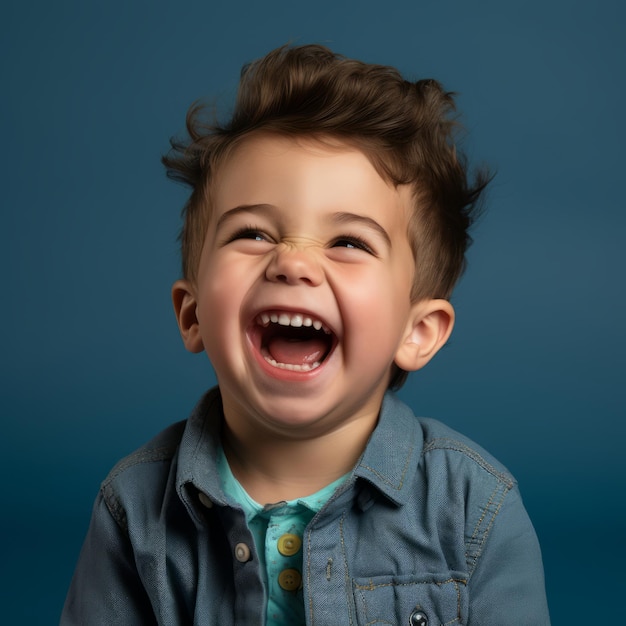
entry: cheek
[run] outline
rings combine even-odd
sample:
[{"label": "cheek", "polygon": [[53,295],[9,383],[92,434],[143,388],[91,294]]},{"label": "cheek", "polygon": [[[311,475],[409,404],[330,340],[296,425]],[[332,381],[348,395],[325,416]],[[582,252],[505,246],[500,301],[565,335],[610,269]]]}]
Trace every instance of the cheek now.
[{"label": "cheek", "polygon": [[342,291],[354,302],[366,307],[368,303],[375,308],[383,306],[388,302],[397,305],[409,302],[412,285],[412,277],[405,264],[395,263],[348,270],[339,277]]},{"label": "cheek", "polygon": [[349,327],[355,329],[364,341],[372,345],[380,345],[386,342],[395,343],[404,329],[410,306],[410,283],[408,277],[388,271],[371,272],[361,280],[345,280],[342,292],[342,300],[340,304],[345,320]]},{"label": "cheek", "polygon": [[206,267],[200,278],[202,286],[202,306],[210,310],[231,309],[240,301],[243,291],[251,276],[251,267],[247,264],[235,261],[226,257],[218,256]]},{"label": "cheek", "polygon": [[236,279],[229,272],[218,267],[216,271],[206,272],[202,278],[202,291],[199,299],[198,318],[202,335],[205,340],[205,345],[208,350],[217,345],[228,335],[230,327],[239,324],[239,310],[241,302],[241,293],[238,288],[243,287],[241,279]]}]

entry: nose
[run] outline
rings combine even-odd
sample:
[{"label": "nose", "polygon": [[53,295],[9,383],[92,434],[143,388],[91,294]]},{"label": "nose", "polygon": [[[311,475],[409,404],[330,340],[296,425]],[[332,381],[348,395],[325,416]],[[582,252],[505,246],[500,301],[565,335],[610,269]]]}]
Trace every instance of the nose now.
[{"label": "nose", "polygon": [[283,243],[276,247],[272,258],[266,270],[266,278],[273,282],[282,282],[291,285],[306,284],[313,286],[319,285],[323,279],[323,272],[315,253],[305,247],[292,246]]}]

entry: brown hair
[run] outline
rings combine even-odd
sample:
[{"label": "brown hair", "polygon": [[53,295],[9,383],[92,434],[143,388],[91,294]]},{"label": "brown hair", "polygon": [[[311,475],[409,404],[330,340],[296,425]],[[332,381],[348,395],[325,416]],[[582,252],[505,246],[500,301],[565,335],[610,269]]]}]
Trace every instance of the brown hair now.
[{"label": "brown hair", "polygon": [[[408,233],[416,264],[416,277],[411,296],[414,302],[424,297],[449,298],[456,282],[465,268],[465,252],[471,241],[468,230],[477,212],[478,200],[489,179],[487,172],[478,172],[473,183],[469,183],[464,157],[456,150],[453,94],[444,91],[440,83],[429,79],[412,82],[404,79],[396,69],[345,58],[318,44],[297,47],[283,46],[243,68],[237,98],[231,119],[225,125],[206,117],[207,107],[194,105],[187,114],[188,139],[180,141],[172,138],[172,151],[162,159],[170,177],[190,185],[192,192],[183,210],[184,224],[180,235],[184,278],[194,281],[210,216],[211,204],[210,196],[213,174],[225,158],[242,139],[257,131],[271,132],[286,136],[304,136],[339,140],[363,151],[384,179],[395,185],[411,184],[415,191],[414,210]],[[393,376],[392,386],[399,386],[404,378]]]}]

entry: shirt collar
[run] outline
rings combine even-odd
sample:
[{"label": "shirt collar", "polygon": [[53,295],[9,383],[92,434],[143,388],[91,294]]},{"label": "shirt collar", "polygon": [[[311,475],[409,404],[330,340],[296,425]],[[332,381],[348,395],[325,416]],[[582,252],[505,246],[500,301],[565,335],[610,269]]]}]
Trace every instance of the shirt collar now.
[{"label": "shirt collar", "polygon": [[369,482],[398,506],[404,504],[412,494],[406,486],[412,484],[418,465],[423,446],[423,433],[418,421],[409,408],[393,394],[389,392],[384,397],[377,426],[373,432],[362,456],[355,469],[355,475]]},{"label": "shirt collar", "polygon": [[[365,450],[354,471],[355,476],[368,482],[398,506],[404,504],[412,494],[406,486],[411,483],[416,472],[423,445],[423,435],[418,421],[409,408],[392,393],[387,393],[384,397],[377,426],[371,436]],[[221,396],[217,387],[208,391],[199,402],[188,421],[180,446],[177,484],[180,491],[184,491],[185,485],[191,483],[218,504],[230,504],[222,489],[216,462],[219,454],[222,413]]]},{"label": "shirt collar", "polygon": [[229,504],[221,486],[217,464],[221,436],[220,435],[223,411],[220,390],[216,387],[210,390],[204,395],[196,406],[188,420],[187,425],[180,444],[177,474],[177,487],[183,499],[189,485],[208,496],[213,502],[223,505]]}]

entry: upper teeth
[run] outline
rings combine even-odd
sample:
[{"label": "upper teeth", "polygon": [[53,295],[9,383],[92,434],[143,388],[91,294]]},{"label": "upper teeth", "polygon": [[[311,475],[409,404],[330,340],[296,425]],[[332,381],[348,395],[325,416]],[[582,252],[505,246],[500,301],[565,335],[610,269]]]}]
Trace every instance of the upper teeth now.
[{"label": "upper teeth", "polygon": [[284,313],[263,313],[259,315],[257,319],[260,324],[264,326],[268,326],[270,322],[284,326],[301,327],[312,327],[318,330],[322,330],[330,335],[330,329],[321,322],[323,321],[301,314],[291,314],[282,312]]}]

